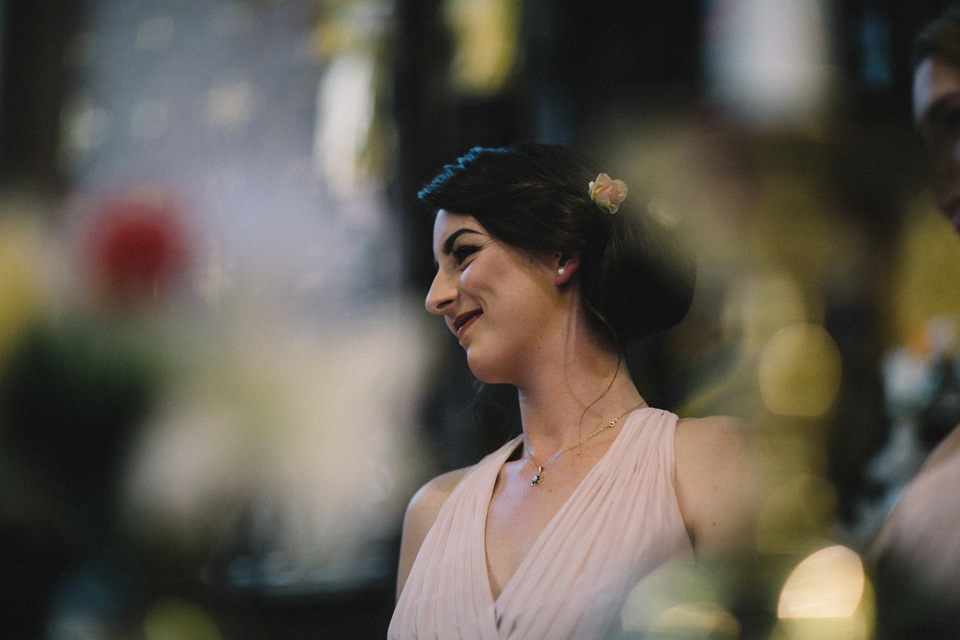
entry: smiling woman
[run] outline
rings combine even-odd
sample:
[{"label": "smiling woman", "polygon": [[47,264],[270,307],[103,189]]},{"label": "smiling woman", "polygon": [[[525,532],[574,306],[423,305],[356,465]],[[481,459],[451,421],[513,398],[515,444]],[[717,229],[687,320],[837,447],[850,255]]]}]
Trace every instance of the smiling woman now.
[{"label": "smiling woman", "polygon": [[496,241],[474,218],[441,210],[436,217],[435,240],[439,269],[426,300],[427,310],[444,317],[465,350],[471,371],[483,382],[517,384],[525,354],[538,352],[537,345],[548,345],[559,328],[551,325],[564,316],[551,308],[556,301],[551,297],[548,285],[553,273],[549,260],[532,259],[520,251]]},{"label": "smiling woman", "polygon": [[503,149],[477,148],[445,168],[419,195],[436,214],[432,246],[438,270],[425,300],[428,311],[442,317],[463,348],[471,371],[481,382],[513,384],[518,393],[522,433],[473,466],[444,474],[425,485],[412,499],[405,519],[398,580],[398,602],[390,630],[390,638],[463,638],[586,639],[606,637],[620,626],[620,610],[629,592],[648,574],[673,559],[725,556],[748,545],[758,485],[756,459],[747,428],[733,417],[684,418],[647,405],[625,367],[624,348],[632,341],[671,327],[683,318],[691,302],[695,271],[692,259],[680,252],[676,229],[666,229],[637,203],[644,200],[576,151],[562,147],[529,144]]},{"label": "smiling woman", "polygon": [[[471,217],[489,236],[533,258],[582,259],[577,288],[592,329],[605,341],[624,343],[673,326],[685,316],[692,297],[695,270],[692,258],[678,250],[679,236],[660,226],[635,203],[643,200],[641,193],[627,200],[622,212],[614,212],[590,198],[592,184],[601,173],[600,166],[572,149],[543,145],[525,145],[512,149],[475,149],[447,167],[420,193],[421,200],[432,208]],[[644,296],[630,295],[638,293],[641,281]]]}]

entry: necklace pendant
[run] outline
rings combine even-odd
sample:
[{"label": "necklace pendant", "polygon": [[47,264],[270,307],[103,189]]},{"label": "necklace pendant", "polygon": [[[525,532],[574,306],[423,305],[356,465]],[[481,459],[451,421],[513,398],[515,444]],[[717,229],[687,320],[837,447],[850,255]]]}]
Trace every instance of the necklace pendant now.
[{"label": "necklace pendant", "polygon": [[542,483],[543,479],[542,473],[543,471],[543,466],[537,465],[537,472],[531,480],[531,486],[537,486]]}]

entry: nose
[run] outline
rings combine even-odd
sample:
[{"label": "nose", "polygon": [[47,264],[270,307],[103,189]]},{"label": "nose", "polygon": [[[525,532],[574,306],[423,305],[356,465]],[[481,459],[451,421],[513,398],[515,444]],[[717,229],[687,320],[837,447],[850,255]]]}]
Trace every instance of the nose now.
[{"label": "nose", "polygon": [[431,313],[439,315],[443,315],[448,306],[455,301],[457,294],[457,290],[455,286],[451,281],[451,276],[444,274],[442,270],[437,272],[425,299],[425,308]]}]

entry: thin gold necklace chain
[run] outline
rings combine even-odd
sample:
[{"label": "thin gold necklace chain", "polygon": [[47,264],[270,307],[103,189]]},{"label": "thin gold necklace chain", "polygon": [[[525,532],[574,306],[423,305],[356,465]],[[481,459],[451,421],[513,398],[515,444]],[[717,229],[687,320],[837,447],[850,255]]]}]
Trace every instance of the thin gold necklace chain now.
[{"label": "thin gold necklace chain", "polygon": [[626,411],[583,438],[578,442],[565,448],[554,454],[543,464],[539,463],[524,441],[524,450],[530,459],[537,468],[537,472],[530,481],[531,485],[537,486],[543,482],[543,473],[546,468],[554,463],[563,455],[567,452],[577,447],[606,430],[614,427],[619,420],[629,413],[643,406],[646,403],[642,402],[640,404]]}]

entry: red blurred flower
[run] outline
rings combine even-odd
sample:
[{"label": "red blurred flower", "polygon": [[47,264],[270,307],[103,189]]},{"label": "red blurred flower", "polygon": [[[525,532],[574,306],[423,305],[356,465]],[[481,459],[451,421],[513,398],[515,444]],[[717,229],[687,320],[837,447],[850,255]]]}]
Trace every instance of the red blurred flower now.
[{"label": "red blurred flower", "polygon": [[138,198],[134,196],[120,196],[105,203],[96,214],[88,230],[86,256],[96,290],[109,301],[117,303],[130,303],[159,298],[168,293],[184,277],[189,261],[189,249],[186,230],[178,210],[167,198]]}]

